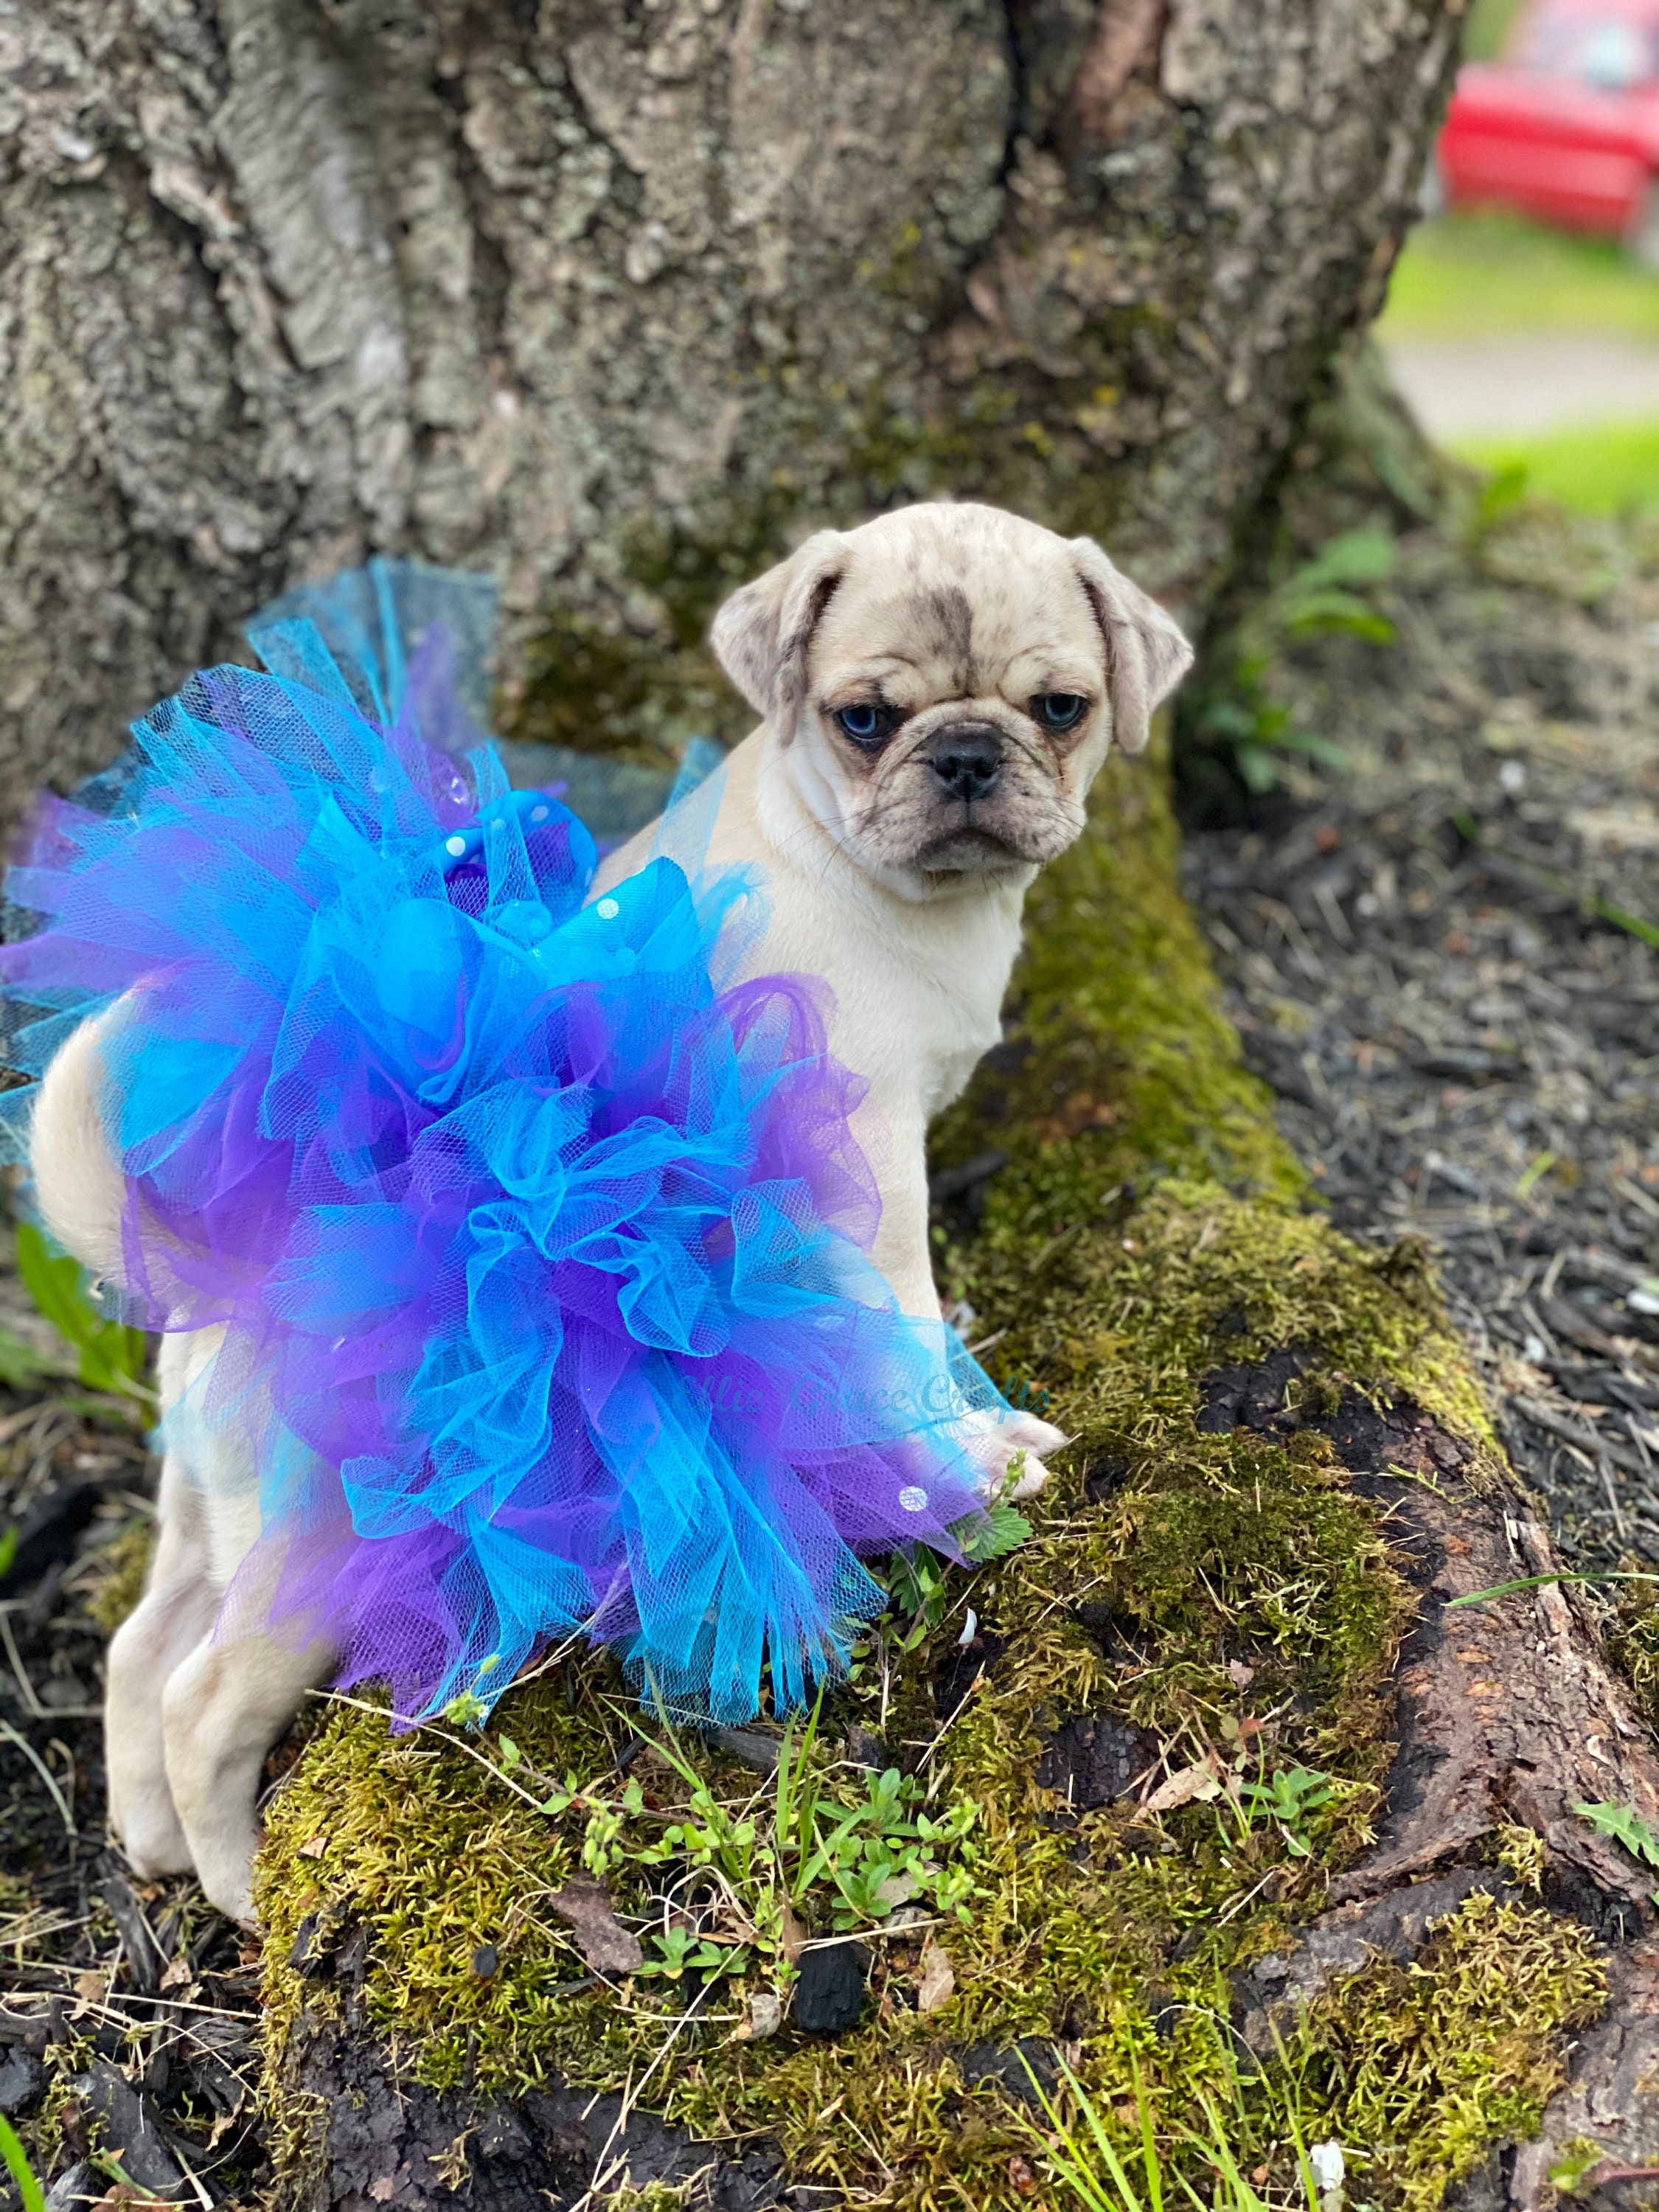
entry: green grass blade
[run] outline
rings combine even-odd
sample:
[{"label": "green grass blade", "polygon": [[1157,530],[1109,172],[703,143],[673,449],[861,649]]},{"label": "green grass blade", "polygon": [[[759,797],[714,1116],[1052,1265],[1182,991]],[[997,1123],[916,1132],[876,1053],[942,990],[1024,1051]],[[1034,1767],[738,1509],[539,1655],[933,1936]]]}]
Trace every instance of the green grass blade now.
[{"label": "green grass blade", "polygon": [[1164,2212],[1161,2165],[1152,2123],[1151,2100],[1143,2084],[1138,2065],[1132,2057],[1132,2077],[1141,2132],[1143,2160],[1148,2195],[1153,2212]]},{"label": "green grass blade", "polygon": [[22,2212],[44,2212],[44,2195],[31,2170],[21,2144],[8,2121],[0,2116],[0,2159],[21,2192]]},{"label": "green grass blade", "polygon": [[1140,2197],[1131,2183],[1117,2152],[1106,2132],[1096,2105],[1064,2058],[1059,2061],[1060,2070],[1085,2118],[1101,2160],[1112,2179],[1126,2212],[1145,2212]]},{"label": "green grass blade", "polygon": [[1084,2113],[1118,2193],[1115,2198],[1103,2189],[1083,2151],[1022,2051],[1018,2056],[1055,2140],[1042,2142],[1042,2154],[1058,2176],[1091,2212],[1146,2212],[1104,2133],[1091,2100],[1062,2059],[1059,2068]]}]

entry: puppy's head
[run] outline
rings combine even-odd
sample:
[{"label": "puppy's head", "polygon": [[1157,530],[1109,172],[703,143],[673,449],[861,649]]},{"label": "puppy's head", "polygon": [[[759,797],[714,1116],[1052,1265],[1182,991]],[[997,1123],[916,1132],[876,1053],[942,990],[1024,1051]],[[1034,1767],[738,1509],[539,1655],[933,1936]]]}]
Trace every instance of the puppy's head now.
[{"label": "puppy's head", "polygon": [[1059,855],[1082,830],[1087,789],[1114,739],[1129,753],[1146,744],[1151,714],[1190,663],[1192,651],[1174,621],[1087,539],[1069,540],[1000,510],[968,504],[912,506],[846,533],[823,532],[720,607],[711,639],[726,671],[773,729],[785,771],[842,849],[866,868],[918,895],[945,884],[1023,871]]}]

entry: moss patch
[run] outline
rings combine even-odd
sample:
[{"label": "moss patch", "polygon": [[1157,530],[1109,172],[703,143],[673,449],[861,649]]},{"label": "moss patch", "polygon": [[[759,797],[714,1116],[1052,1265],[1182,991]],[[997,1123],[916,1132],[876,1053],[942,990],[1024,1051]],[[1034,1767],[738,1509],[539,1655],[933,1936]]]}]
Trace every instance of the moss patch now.
[{"label": "moss patch", "polygon": [[[620,2087],[704,2136],[775,2138],[795,2175],[899,2208],[1012,2207],[1026,2200],[1013,2155],[1036,2157],[1017,2055],[1060,2048],[1115,2126],[1141,2083],[1171,2130],[1212,2092],[1279,2185],[1297,2187],[1289,2118],[1373,2151],[1367,2195],[1430,2206],[1485,2142],[1534,2118],[1567,2025],[1595,2004],[1596,1983],[1578,1931],[1537,1911],[1499,1924],[1468,1908],[1379,2007],[1339,1989],[1316,2017],[1299,2087],[1268,2070],[1241,2081],[1228,2026],[1232,1971],[1286,1942],[1370,1835],[1389,1755],[1391,1664],[1411,1604],[1382,1528],[1317,1431],[1209,1433],[1199,1425],[1206,1373],[1293,1345],[1302,1358],[1289,1387],[1313,1406],[1407,1394],[1482,1457],[1492,1447],[1480,1396],[1418,1252],[1364,1253],[1304,1206],[1303,1179],[1221,1014],[1200,941],[1174,885],[1174,836],[1161,772],[1116,763],[1103,781],[1091,831],[1039,887],[1012,1037],[940,1133],[943,1164],[1004,1151],[976,1226],[940,1224],[940,1279],[974,1308],[998,1376],[1074,1433],[1020,1550],[951,1582],[942,1617],[922,1636],[887,1622],[824,1712],[814,1770],[828,1800],[851,1808],[869,1782],[842,1753],[873,1737],[931,1790],[930,1819],[970,1802],[974,1826],[941,1852],[969,1894],[928,1924],[864,1924],[872,1963],[863,2021],[837,2039],[747,2039],[751,1997],[788,1995],[794,1974],[769,1785],[691,1740],[664,1743],[603,1657],[572,1659],[509,1693],[483,1737],[390,1736],[378,1715],[337,1705],[275,1807],[259,1877],[276,2081],[289,2024],[335,2002],[293,1959],[367,1931],[368,2015],[430,2085],[510,2091],[557,2073],[580,2086]],[[651,1950],[678,1924],[715,1947],[732,1970],[712,1982],[638,1974],[597,1987],[550,1898],[586,1860]],[[752,1864],[735,1877],[684,1844],[656,1856],[668,1826],[708,1826],[675,1762],[684,1757],[727,1824],[756,1823]],[[1120,1747],[1139,1788],[1083,1788],[1060,1753],[1079,1729]],[[1301,1814],[1284,1819],[1249,1793],[1301,1768],[1324,1779]],[[797,1900],[807,1934],[830,1934],[838,1899],[822,1881]],[[931,1948],[949,1958],[954,1993],[922,2009]]]},{"label": "moss patch", "polygon": [[1377,1963],[1352,1978],[1339,1992],[1316,2003],[1310,2021],[1308,2083],[1342,2142],[1364,2147],[1376,2172],[1407,2207],[1437,2206],[1448,2182],[1467,2177],[1490,2146],[1535,2134],[1549,2097],[1566,2080],[1562,2032],[1593,2020],[1606,2000],[1606,1978],[1586,1931],[1544,1911],[1476,1894],[1439,1926],[1410,1964]]},{"label": "moss patch", "polygon": [[87,1571],[87,1578],[93,1585],[85,1602],[88,1614],[108,1635],[112,1635],[136,1607],[141,1597],[155,1547],[155,1531],[152,1524],[140,1520],[127,1526],[96,1553]]}]

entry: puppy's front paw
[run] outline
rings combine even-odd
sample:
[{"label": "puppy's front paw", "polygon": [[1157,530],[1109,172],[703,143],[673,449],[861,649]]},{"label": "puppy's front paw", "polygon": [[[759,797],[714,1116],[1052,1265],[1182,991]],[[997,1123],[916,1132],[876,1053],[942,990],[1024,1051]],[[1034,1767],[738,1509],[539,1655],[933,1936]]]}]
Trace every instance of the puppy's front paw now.
[{"label": "puppy's front paw", "polygon": [[[977,1486],[988,1501],[1000,1499],[1016,1503],[1037,1494],[1048,1480],[1048,1472],[1040,1455],[1059,1449],[1069,1440],[1062,1431],[1030,1413],[1012,1410],[973,1449],[985,1471]],[[1022,1453],[1024,1460],[1011,1487],[1007,1486],[1012,1461]]]}]

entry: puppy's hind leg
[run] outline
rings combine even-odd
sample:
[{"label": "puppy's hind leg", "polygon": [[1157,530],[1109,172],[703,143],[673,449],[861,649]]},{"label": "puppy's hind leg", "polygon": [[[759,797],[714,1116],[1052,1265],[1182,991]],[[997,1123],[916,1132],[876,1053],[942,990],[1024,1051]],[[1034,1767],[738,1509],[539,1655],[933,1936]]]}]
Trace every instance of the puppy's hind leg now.
[{"label": "puppy's hind leg", "polygon": [[260,1770],[266,1753],[295,1713],[306,1691],[322,1683],[333,1670],[338,1655],[324,1639],[298,1650],[258,1632],[222,1644],[206,1637],[172,1674],[163,1697],[167,1771],[172,1795],[203,1889],[211,1903],[234,1919],[252,1926],[252,1869],[259,1838],[255,1808]]},{"label": "puppy's hind leg", "polygon": [[140,1603],[116,1632],[107,1656],[105,1732],[111,1822],[135,1869],[143,1877],[190,1870],[191,1850],[174,1807],[167,1777],[163,1730],[163,1690],[173,1670],[210,1631],[218,1600],[212,1581],[200,1498],[173,1453],[164,1461],[158,1504],[159,1533],[156,1549]]}]

